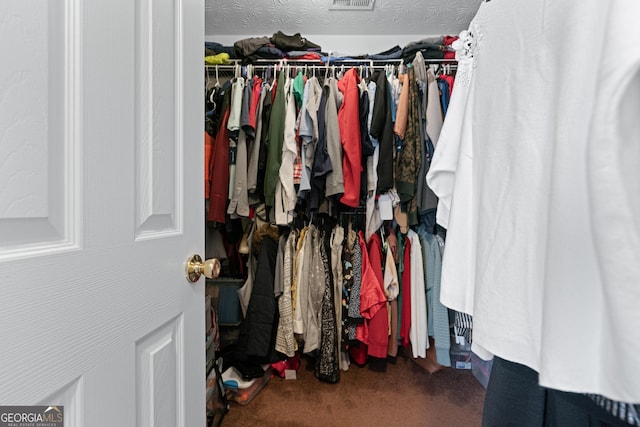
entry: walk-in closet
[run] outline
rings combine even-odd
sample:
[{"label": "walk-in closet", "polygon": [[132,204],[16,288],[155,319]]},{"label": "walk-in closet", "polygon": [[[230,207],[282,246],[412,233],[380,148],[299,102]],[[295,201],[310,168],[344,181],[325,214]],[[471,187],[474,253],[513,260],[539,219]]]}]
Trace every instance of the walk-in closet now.
[{"label": "walk-in closet", "polygon": [[[631,280],[606,276],[620,266],[638,272],[623,262],[594,261],[613,241],[577,212],[585,212],[633,227],[632,208],[617,216],[592,204],[596,201],[625,201],[637,170],[615,159],[616,143],[604,155],[621,169],[618,175],[599,167],[595,159],[605,140],[629,143],[624,116],[613,121],[612,128],[598,125],[595,114],[613,117],[596,85],[584,91],[586,81],[606,69],[607,50],[594,55],[552,40],[586,40],[597,49],[614,39],[618,23],[628,23],[621,4],[597,6],[604,15],[580,10],[576,2],[551,6],[546,1],[505,3],[499,0],[443,2],[336,1],[301,3],[267,0],[250,4],[207,2],[204,55],[206,254],[222,261],[221,276],[207,282],[211,333],[208,337],[209,413],[212,424],[242,425],[246,420],[267,425],[522,425],[590,417],[617,426],[638,423],[638,375],[625,376],[608,366],[597,351],[579,361],[568,358],[587,336],[600,343],[598,334],[582,333],[583,323],[593,332],[611,317],[611,300],[622,318],[639,320],[618,296]],[[580,305],[562,306],[581,282],[592,292],[579,297],[600,312],[590,317]],[[576,336],[569,339],[557,327],[570,312]],[[630,356],[628,339],[615,332],[617,354]],[[618,384],[587,373],[599,366]],[[638,102],[619,92],[621,102],[638,111]],[[637,93],[638,73],[624,84]],[[575,268],[588,263],[589,279]],[[633,237],[622,246],[639,249]],[[624,64],[633,74],[635,56]],[[583,69],[596,63],[591,75]]]},{"label": "walk-in closet", "polygon": [[[215,33],[206,37],[204,62],[205,142],[206,257],[221,260],[221,276],[207,282],[208,305],[213,309],[207,359],[210,409],[230,422],[258,411],[260,400],[277,387],[291,387],[295,393],[324,386],[337,411],[347,410],[334,405],[345,400],[345,383],[361,389],[380,382],[403,382],[417,374],[422,386],[439,395],[453,391],[458,380],[469,384],[458,399],[476,402],[462,416],[468,422],[478,416],[491,362],[472,361],[470,320],[440,303],[440,275],[446,231],[435,223],[437,198],[424,182],[454,90],[458,63],[455,50],[464,43],[455,22],[440,22],[429,31],[450,28],[446,34],[429,33],[412,18],[404,18],[412,30],[401,36],[376,37],[375,28],[357,21],[368,16],[384,22],[384,6],[367,10],[331,9],[315,4],[311,9],[334,19],[353,21],[360,33],[345,35],[339,45],[328,27],[312,37],[313,25],[274,27],[268,19],[250,29],[264,28],[268,35],[241,36],[237,28],[230,34]],[[403,419],[409,425],[430,412],[425,391],[399,387],[398,394],[426,397],[417,417]],[[219,4],[208,11],[215,20],[238,18]],[[312,402],[291,407],[290,417],[319,408]],[[456,411],[436,399],[430,404],[442,409],[434,421]],[[276,425],[289,419],[284,414],[265,420]],[[468,4],[468,20],[479,4]],[[216,387],[224,391],[222,412]],[[411,414],[412,404],[395,403]],[[442,384],[428,385],[433,377]],[[367,398],[357,405],[370,405]],[[388,28],[400,28],[387,21]]]},{"label": "walk-in closet", "polygon": [[1,0],[0,15],[0,425],[46,427],[201,426],[640,426],[640,261],[640,1],[631,0]]}]

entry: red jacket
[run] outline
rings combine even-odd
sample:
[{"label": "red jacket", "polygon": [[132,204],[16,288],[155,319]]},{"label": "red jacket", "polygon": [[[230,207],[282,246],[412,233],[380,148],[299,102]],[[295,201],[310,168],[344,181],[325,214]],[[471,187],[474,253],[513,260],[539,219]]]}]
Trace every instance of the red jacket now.
[{"label": "red jacket", "polygon": [[382,268],[383,262],[382,242],[380,236],[374,232],[369,241],[369,259],[371,268],[375,275],[380,285],[380,292],[376,292],[379,309],[368,322],[368,355],[380,358],[387,358],[389,330],[389,320],[387,306],[387,300],[384,294],[383,285],[384,281]]},{"label": "red jacket", "polygon": [[[365,320],[364,325],[358,325],[356,333],[356,338],[366,344],[379,347],[379,340],[378,331],[374,331],[374,342],[371,342],[371,333],[369,329],[372,320],[379,312],[383,311],[385,321],[384,344],[384,354],[380,356],[369,351],[368,354],[378,357],[386,357],[387,341],[387,332],[386,323],[387,317],[386,302],[387,300],[383,290],[383,284],[378,277],[382,278],[381,269],[379,277],[375,269],[372,265],[369,259],[367,248],[362,231],[358,231],[358,236],[359,242],[362,252],[362,274],[360,296],[360,313]],[[378,349],[374,349],[374,352],[378,353]]]},{"label": "red jacket", "polygon": [[344,192],[340,199],[341,203],[347,206],[354,207],[358,207],[360,200],[360,192],[362,165],[362,152],[359,115],[359,87],[358,89],[359,77],[354,67],[346,72],[344,76],[338,83],[338,87],[344,97],[342,104],[338,113],[338,121],[343,152],[343,168]]}]

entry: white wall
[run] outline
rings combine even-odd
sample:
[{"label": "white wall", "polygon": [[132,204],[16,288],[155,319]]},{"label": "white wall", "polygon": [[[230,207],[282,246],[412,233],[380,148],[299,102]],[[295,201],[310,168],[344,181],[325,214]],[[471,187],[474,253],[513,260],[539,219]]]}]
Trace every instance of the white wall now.
[{"label": "white wall", "polygon": [[205,19],[206,39],[229,45],[238,40],[249,37],[270,36],[279,30],[287,34],[298,33],[321,46],[325,52],[329,50],[343,54],[377,53],[397,45],[403,46],[410,42],[434,35],[455,35],[467,28],[482,0],[376,0],[373,11],[329,11],[332,0],[205,0],[206,15]]}]

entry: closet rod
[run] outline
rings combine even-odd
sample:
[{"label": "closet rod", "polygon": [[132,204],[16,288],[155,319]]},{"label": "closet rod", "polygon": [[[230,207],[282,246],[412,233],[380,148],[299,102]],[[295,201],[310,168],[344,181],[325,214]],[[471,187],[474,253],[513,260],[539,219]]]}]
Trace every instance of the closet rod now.
[{"label": "closet rod", "polygon": [[[233,63],[221,64],[204,64],[208,68],[223,67],[231,69],[237,66],[246,66],[250,65],[255,69],[261,69],[270,66],[285,65],[294,66],[315,66],[319,67],[336,66],[370,66],[382,68],[386,65],[406,65],[402,59],[394,60],[355,60],[333,61],[329,64],[318,61],[299,60],[291,59],[283,59],[281,60],[259,60],[249,63],[244,64],[239,60],[231,60]],[[424,59],[425,64],[447,64],[456,65],[458,60],[452,59]]]},{"label": "closet rod", "polygon": [[[398,63],[382,62],[372,65],[368,63],[347,63],[328,65],[318,63],[300,62],[288,62],[284,63],[274,62],[269,64],[263,63],[256,65],[252,63],[244,65],[239,64],[235,65],[229,64],[205,65],[205,69],[207,73],[215,71],[226,72],[238,72],[243,67],[251,66],[252,70],[257,71],[263,71],[267,70],[271,67],[275,70],[286,67],[295,68],[302,68],[306,67],[310,71],[314,69],[321,71],[330,69],[335,70],[339,68],[343,68],[362,67],[371,70],[383,70],[390,66],[400,66],[406,64]],[[457,69],[457,61],[441,61],[425,60],[425,65],[446,65],[452,67],[452,69]]]}]

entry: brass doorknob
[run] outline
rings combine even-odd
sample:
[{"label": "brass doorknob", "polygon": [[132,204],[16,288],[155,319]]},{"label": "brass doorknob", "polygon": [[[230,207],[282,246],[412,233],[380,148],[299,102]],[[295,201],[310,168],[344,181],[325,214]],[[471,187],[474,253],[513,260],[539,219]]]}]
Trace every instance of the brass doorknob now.
[{"label": "brass doorknob", "polygon": [[191,257],[187,262],[186,271],[187,280],[193,283],[199,280],[200,276],[203,275],[207,278],[214,279],[218,277],[220,273],[221,267],[220,261],[216,258],[208,259],[203,262],[201,257],[196,254]]}]

